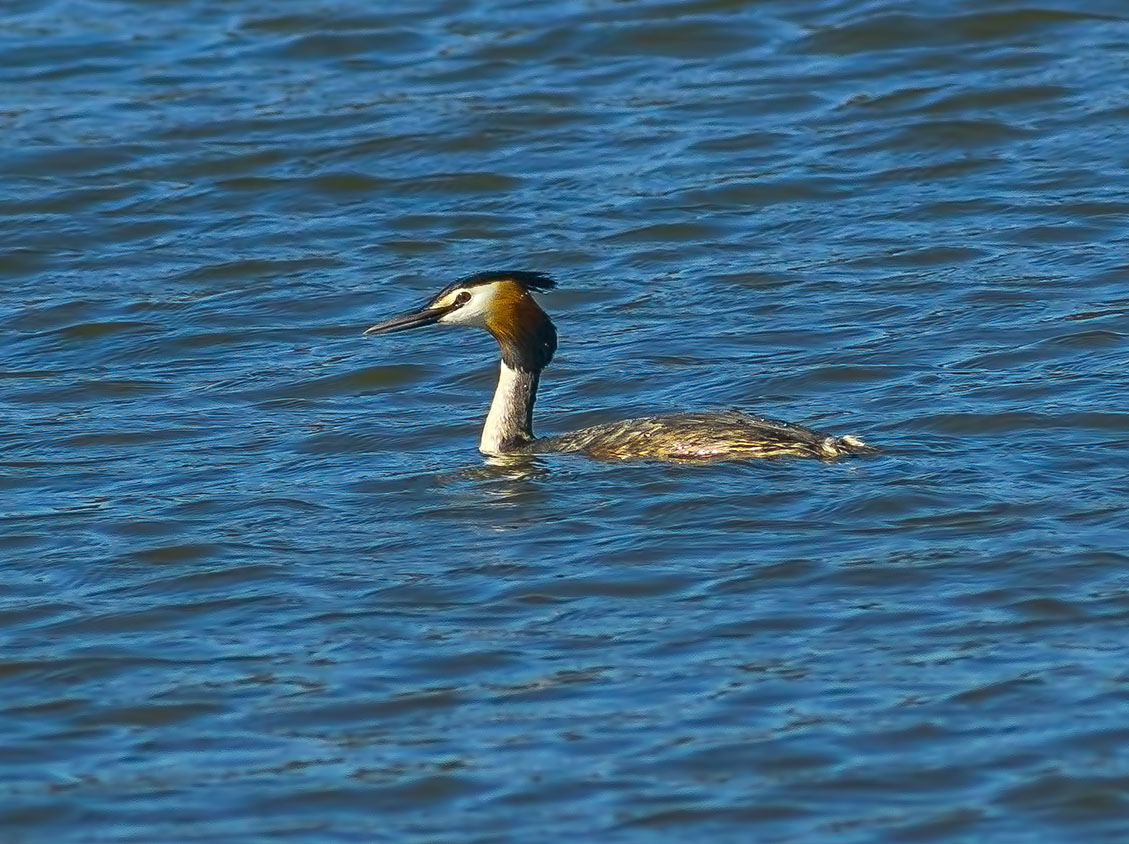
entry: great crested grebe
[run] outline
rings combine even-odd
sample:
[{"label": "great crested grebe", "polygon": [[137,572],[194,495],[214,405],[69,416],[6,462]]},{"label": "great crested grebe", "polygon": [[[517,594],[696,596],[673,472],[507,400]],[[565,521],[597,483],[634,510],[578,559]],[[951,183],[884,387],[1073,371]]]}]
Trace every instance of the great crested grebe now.
[{"label": "great crested grebe", "polygon": [[637,418],[544,438],[533,436],[532,415],[541,371],[549,364],[558,345],[554,324],[530,293],[555,288],[555,282],[546,275],[525,271],[495,271],[475,274],[448,285],[419,309],[395,316],[364,331],[366,335],[387,334],[433,324],[463,325],[483,328],[495,338],[501,350],[500,378],[483,428],[479,451],[491,456],[557,452],[584,453],[596,458],[615,459],[643,458],[686,461],[713,461],[791,455],[830,458],[876,451],[854,436],[832,436],[800,426],[736,412],[692,413]]}]

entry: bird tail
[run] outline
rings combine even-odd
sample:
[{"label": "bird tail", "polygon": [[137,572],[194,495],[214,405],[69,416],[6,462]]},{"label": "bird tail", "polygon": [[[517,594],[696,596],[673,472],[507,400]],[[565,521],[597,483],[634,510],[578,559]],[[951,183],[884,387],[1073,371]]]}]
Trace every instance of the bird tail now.
[{"label": "bird tail", "polygon": [[847,435],[839,437],[828,436],[818,445],[822,457],[831,458],[849,455],[865,455],[878,453],[878,449],[865,443],[862,439],[852,435]]}]

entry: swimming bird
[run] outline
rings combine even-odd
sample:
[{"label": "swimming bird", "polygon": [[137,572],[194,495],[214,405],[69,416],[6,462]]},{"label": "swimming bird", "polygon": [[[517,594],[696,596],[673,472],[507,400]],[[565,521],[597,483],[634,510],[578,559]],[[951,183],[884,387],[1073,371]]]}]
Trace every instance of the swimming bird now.
[{"label": "swimming bird", "polygon": [[473,274],[446,286],[422,306],[367,328],[365,335],[383,335],[435,324],[478,327],[490,333],[498,343],[501,359],[498,383],[483,427],[479,451],[492,456],[557,452],[582,453],[602,459],[646,458],[679,461],[712,461],[792,455],[829,459],[847,455],[869,453],[875,451],[856,436],[833,436],[801,426],[737,412],[702,412],[636,418],[539,439],[533,432],[533,410],[541,374],[551,361],[557,348],[557,329],[532,294],[553,289],[556,283],[547,275],[528,271],[492,271]]}]

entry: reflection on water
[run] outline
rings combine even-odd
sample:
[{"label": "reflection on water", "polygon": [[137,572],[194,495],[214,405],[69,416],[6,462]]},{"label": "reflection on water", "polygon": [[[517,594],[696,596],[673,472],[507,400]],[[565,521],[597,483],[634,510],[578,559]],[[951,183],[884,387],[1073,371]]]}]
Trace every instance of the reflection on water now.
[{"label": "reflection on water", "polygon": [[[483,841],[1125,841],[1125,622],[1129,619],[1126,502],[1126,317],[1123,5],[865,0],[503,3],[331,4],[221,0],[176,4],[92,1],[82,4],[8,3],[0,38],[0,400],[1,681],[0,838],[16,841],[344,840]],[[864,460],[706,464],[605,463],[562,454],[485,460],[475,449],[498,363],[489,337],[432,334],[373,346],[359,332],[460,275],[497,266],[550,271],[562,287],[543,297],[562,338],[537,400],[537,429],[548,434],[655,412],[739,408],[881,442],[883,454]]]},{"label": "reflection on water", "polygon": [[497,456],[483,456],[483,466],[479,468],[471,468],[466,471],[463,478],[489,494],[496,495],[500,500],[519,505],[528,496],[535,493],[539,486],[539,482],[551,482],[553,474],[544,461],[539,461],[532,455],[513,454]]}]

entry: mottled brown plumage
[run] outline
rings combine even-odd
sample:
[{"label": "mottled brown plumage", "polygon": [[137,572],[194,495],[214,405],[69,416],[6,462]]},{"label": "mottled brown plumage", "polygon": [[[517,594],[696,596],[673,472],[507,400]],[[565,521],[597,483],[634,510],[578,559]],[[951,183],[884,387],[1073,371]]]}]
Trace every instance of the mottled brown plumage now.
[{"label": "mottled brown plumage", "polygon": [[532,453],[559,452],[583,453],[601,459],[652,459],[697,462],[788,456],[802,456],[826,459],[874,451],[855,437],[835,437],[815,432],[806,427],[736,412],[705,413],[701,412],[637,418],[592,427],[565,434],[535,440],[527,449]]}]

